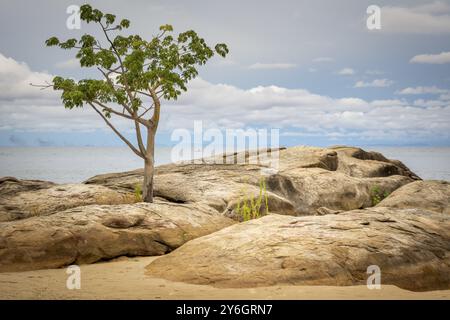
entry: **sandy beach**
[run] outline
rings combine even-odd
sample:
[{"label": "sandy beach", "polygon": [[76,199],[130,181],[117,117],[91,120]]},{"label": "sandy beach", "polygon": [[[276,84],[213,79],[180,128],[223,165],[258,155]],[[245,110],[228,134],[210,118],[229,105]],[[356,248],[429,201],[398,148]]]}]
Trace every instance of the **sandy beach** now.
[{"label": "sandy beach", "polygon": [[66,288],[66,281],[68,276],[65,269],[57,269],[39,270],[26,272],[0,273],[0,299],[270,299],[412,299],[450,299],[450,290],[422,292],[414,292],[401,289],[395,286],[385,285],[379,290],[370,290],[365,286],[338,287],[334,286],[278,286],[236,289],[229,289],[215,288],[211,286],[184,284],[186,283],[173,282],[144,275],[144,268],[157,257],[145,257],[129,258],[123,257],[112,261],[81,266],[81,289],[70,290]]}]

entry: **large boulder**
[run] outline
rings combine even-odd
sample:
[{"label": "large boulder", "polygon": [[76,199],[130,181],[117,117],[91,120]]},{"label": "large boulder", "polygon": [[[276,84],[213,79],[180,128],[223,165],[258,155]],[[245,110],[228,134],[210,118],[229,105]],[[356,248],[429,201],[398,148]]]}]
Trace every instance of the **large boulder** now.
[{"label": "large boulder", "polygon": [[18,271],[47,268],[56,268],[72,264],[91,263],[120,256],[161,255],[169,252],[194,238],[205,235],[231,225],[234,221],[219,215],[211,208],[192,205],[163,202],[158,202],[151,204],[142,203],[129,205],[94,205],[75,208],[45,216],[34,217],[16,221],[0,223],[0,272],[9,271]]},{"label": "large boulder", "polygon": [[[209,205],[227,216],[239,218],[236,213],[236,206],[244,196],[257,197],[260,191],[260,180],[264,179],[266,184],[269,210],[274,213],[292,215],[313,215],[331,211],[349,210],[368,207],[375,205],[373,190],[377,189],[384,194],[390,193],[396,189],[419,178],[405,167],[374,153],[368,153],[357,148],[337,148],[294,147],[279,150],[279,166],[276,172],[267,170],[271,159],[254,152],[224,154],[213,159],[220,159],[222,163],[211,163],[213,158],[160,166],[156,168],[154,192],[156,196],[176,203],[197,203]],[[136,184],[142,182],[142,169],[124,173],[100,175],[87,180],[85,184],[98,184],[119,190],[132,190]],[[237,161],[241,155],[244,163]],[[263,205],[260,210],[266,210]]]},{"label": "large boulder", "polygon": [[161,277],[169,280],[220,287],[248,287],[278,285],[327,285],[331,286],[352,285],[365,285],[368,277],[367,268],[373,264],[381,269],[381,283],[395,285],[405,289],[421,291],[426,290],[450,289],[450,221],[446,214],[420,209],[398,209],[378,207],[369,209],[351,211],[335,215],[296,217],[277,215],[270,215],[244,223],[234,225],[212,234],[191,241],[169,254],[154,260],[147,268],[146,274],[153,277]]},{"label": "large boulder", "polygon": [[35,180],[21,180],[14,177],[2,177],[0,180],[0,199],[2,199],[16,195],[21,192],[26,191],[30,191],[44,189],[49,188],[55,185],[55,183],[47,181]]},{"label": "large boulder", "polygon": [[397,208],[420,208],[428,210],[450,214],[450,183],[446,181],[434,181],[417,181],[406,185],[396,190],[386,198],[377,205],[379,206]]},{"label": "large boulder", "polygon": [[112,189],[99,185],[74,184],[56,185],[52,185],[48,183],[39,183],[38,187],[26,188],[34,182],[22,181],[15,184],[18,192],[14,193],[10,192],[14,184],[7,188],[0,190],[0,222],[28,218],[34,216],[46,215],[72,208],[85,205],[96,204],[123,204],[136,202],[135,196],[130,192]]},{"label": "large boulder", "polygon": [[368,152],[359,148],[344,146],[336,146],[329,149],[335,150],[339,159],[337,169],[349,175],[357,177],[379,177],[395,175],[400,175],[409,177],[414,180],[419,180],[421,179],[399,160],[392,160],[388,159],[378,152],[370,151]]}]

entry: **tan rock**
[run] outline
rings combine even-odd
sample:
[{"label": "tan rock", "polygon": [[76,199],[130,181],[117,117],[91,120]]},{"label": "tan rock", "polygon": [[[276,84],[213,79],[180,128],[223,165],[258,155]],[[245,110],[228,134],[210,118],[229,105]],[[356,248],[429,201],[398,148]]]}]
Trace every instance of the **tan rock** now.
[{"label": "tan rock", "polygon": [[48,188],[53,186],[56,184],[48,181],[34,180],[22,180],[12,177],[4,177],[0,179],[0,199],[3,198],[10,197],[16,195],[21,192],[26,191],[30,191]]},{"label": "tan rock", "polygon": [[391,284],[410,290],[433,290],[450,288],[450,222],[448,215],[420,209],[396,209],[379,207],[370,209],[356,210],[335,215],[296,217],[273,215],[231,226],[215,233],[190,241],[170,254],[157,258],[147,268],[147,275],[171,280],[197,284],[205,284],[217,287],[247,287],[277,285],[366,285],[368,265],[380,266],[382,284]]},{"label": "tan rock", "polygon": [[421,180],[418,176],[412,172],[401,161],[388,159],[380,153],[372,151],[368,152],[359,148],[343,146],[337,146],[329,148],[337,152],[339,161],[338,162],[337,170],[355,177],[381,177],[395,175],[399,175],[406,176],[414,180]]},{"label": "tan rock", "polygon": [[99,185],[71,184],[48,186],[29,191],[27,190],[12,194],[9,192],[5,194],[0,193],[0,222],[27,218],[33,216],[46,215],[72,208],[85,205],[96,204],[118,204],[133,203],[137,201],[132,193],[113,189]]},{"label": "tan rock", "polygon": [[450,183],[446,181],[417,181],[406,185],[396,190],[385,199],[378,204],[378,206],[397,208],[420,208],[428,210],[450,214]]},{"label": "tan rock", "polygon": [[16,271],[49,268],[57,268],[65,265],[91,263],[101,260],[114,258],[120,256],[160,255],[169,252],[194,238],[205,235],[231,225],[234,221],[219,215],[212,208],[183,204],[178,204],[163,202],[149,204],[142,203],[129,205],[94,205],[74,208],[47,216],[32,217],[28,219],[0,223],[0,272],[9,271]]},{"label": "tan rock", "polygon": [[[236,217],[235,207],[244,195],[257,197],[259,193],[259,183],[261,178],[266,180],[269,210],[274,213],[292,215],[310,215],[321,214],[325,211],[317,212],[319,208],[324,207],[333,210],[349,210],[373,206],[372,188],[376,187],[388,194],[403,185],[412,182],[415,176],[406,169],[397,166],[383,157],[368,153],[356,148],[332,149],[309,147],[295,147],[279,150],[279,170],[276,174],[262,175],[262,169],[267,167],[268,162],[253,152],[245,152],[246,164],[211,164],[211,158],[205,159],[203,164],[196,164],[188,162],[161,166],[156,169],[154,194],[171,202],[207,204],[227,216]],[[142,180],[142,171],[137,170],[132,172],[96,176],[85,182],[89,184],[99,184],[118,189],[130,189]],[[231,159],[236,161],[240,154],[223,155],[224,161]],[[384,171],[379,168],[397,168],[390,171]],[[367,160],[351,157],[358,156]]]}]

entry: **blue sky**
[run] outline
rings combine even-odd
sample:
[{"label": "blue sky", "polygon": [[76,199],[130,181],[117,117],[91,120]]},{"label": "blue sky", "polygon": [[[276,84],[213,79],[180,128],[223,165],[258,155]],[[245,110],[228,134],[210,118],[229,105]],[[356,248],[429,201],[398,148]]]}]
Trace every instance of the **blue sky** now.
[{"label": "blue sky", "polygon": [[[190,90],[178,101],[165,103],[157,144],[169,145],[171,132],[178,128],[191,128],[194,120],[203,120],[206,127],[231,128],[280,128],[281,144],[290,145],[302,144],[321,145],[341,144],[370,145],[450,145],[450,1],[329,1],[90,1],[93,6],[132,20],[130,31],[148,37],[156,33],[159,25],[169,23],[179,32],[193,28],[210,43],[226,42],[232,52],[226,60],[215,58],[200,70],[200,77],[191,83]],[[16,1],[2,1],[0,15],[0,140],[2,146],[90,145],[121,145],[121,143],[90,110],[64,110],[56,93],[29,87],[28,82],[44,82],[56,74],[78,78],[96,76],[92,70],[79,70],[72,53],[46,47],[42,44],[49,36],[56,35],[62,38],[77,37],[85,33],[95,33],[92,26],[82,24],[81,30],[66,29],[67,10],[68,5],[84,3],[75,1]],[[375,4],[381,8],[381,30],[367,30],[367,6]],[[132,125],[120,121],[116,123],[127,136],[132,136]]]}]

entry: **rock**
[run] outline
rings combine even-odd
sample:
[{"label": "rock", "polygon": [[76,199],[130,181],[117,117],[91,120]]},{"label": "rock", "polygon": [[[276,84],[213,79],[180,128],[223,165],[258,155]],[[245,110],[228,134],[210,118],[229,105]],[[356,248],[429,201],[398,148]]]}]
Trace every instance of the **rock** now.
[{"label": "rock", "polygon": [[321,207],[317,209],[317,215],[321,215],[334,214],[338,214],[345,211],[339,210],[332,210],[326,207]]},{"label": "rock", "polygon": [[[90,178],[83,183],[87,184],[102,185],[108,187],[121,190],[134,191],[137,184],[138,185],[142,185],[143,181],[143,169],[139,169],[131,171],[119,173],[102,174]],[[155,169],[158,170],[158,167]]]},{"label": "rock", "polygon": [[450,183],[446,181],[417,181],[406,185],[396,190],[377,205],[379,206],[397,208],[420,208],[428,210],[450,214]]},{"label": "rock", "polygon": [[211,208],[192,205],[159,202],[151,204],[144,203],[123,205],[93,205],[74,208],[47,216],[32,217],[28,219],[0,223],[0,272],[11,271],[19,271],[46,268],[56,268],[72,264],[91,263],[120,256],[160,255],[171,251],[191,239],[208,234],[233,224],[233,220],[220,216]]},{"label": "rock", "polygon": [[[32,216],[46,215],[71,208],[85,205],[96,204],[116,204],[133,203],[137,201],[132,193],[113,189],[99,185],[72,184],[58,185],[54,185],[43,182],[31,182],[22,180],[16,185],[6,188],[6,192],[0,191],[0,222],[28,218]],[[13,189],[20,190],[16,193],[11,193]]]},{"label": "rock", "polygon": [[20,180],[16,178],[12,177],[4,177],[0,179],[0,199],[5,198],[16,195],[21,192],[26,191],[30,191],[44,189],[49,188],[55,185],[53,182],[37,180]]},{"label": "rock", "polygon": [[421,179],[401,162],[397,160],[390,160],[386,158],[380,153],[372,151],[370,153],[359,148],[343,146],[330,147],[337,152],[339,161],[338,162],[337,170],[355,177],[382,177],[394,175],[399,175],[406,176],[414,180],[419,180]]},{"label": "rock", "polygon": [[160,277],[173,281],[210,285],[217,287],[248,287],[278,285],[326,285],[331,286],[354,285],[366,285],[368,265],[376,265],[381,268],[381,284],[392,284],[405,289],[419,291],[445,289],[450,289],[450,220],[446,214],[420,209],[398,209],[379,207],[369,209],[349,211],[335,215],[296,217],[277,215],[269,215],[262,218],[234,225],[209,235],[191,241],[169,254],[156,259],[147,267],[146,274],[153,277]]},{"label": "rock", "polygon": [[[324,207],[332,211],[344,211],[373,206],[373,189],[376,187],[383,191],[389,193],[402,186],[411,182],[410,178],[403,176],[394,176],[375,178],[358,178],[347,175],[340,172],[330,171],[317,168],[311,168],[309,169],[298,169],[287,174],[281,175],[274,175],[267,178],[268,189],[283,198],[289,199],[293,206],[295,214],[287,213],[291,215],[313,215],[323,213],[323,209],[318,212],[319,208]],[[275,213],[286,214],[280,207],[280,210],[270,211]]]},{"label": "rock", "polygon": [[[217,157],[217,159],[232,160],[229,164],[211,164],[211,158],[203,159],[201,164],[195,164],[194,161],[161,166],[156,168],[154,192],[155,196],[177,203],[196,203],[209,205],[226,216],[237,218],[236,207],[244,196],[258,197],[260,190],[260,180],[264,178],[267,188],[268,203],[270,212],[291,215],[308,215],[323,214],[324,210],[316,211],[323,207],[333,211],[349,210],[374,206],[372,189],[376,187],[384,192],[389,193],[403,185],[412,182],[417,177],[406,168],[396,164],[375,153],[368,153],[360,149],[347,147],[333,149],[309,147],[294,147],[279,150],[279,171],[268,175],[262,173],[267,167],[268,161],[254,152],[236,153]],[[96,176],[86,181],[87,184],[99,184],[121,190],[125,189],[132,190],[135,184],[142,182],[142,169],[129,172]],[[247,160],[244,164],[230,163],[237,160],[240,154]],[[265,211],[264,205],[261,209]]]}]

